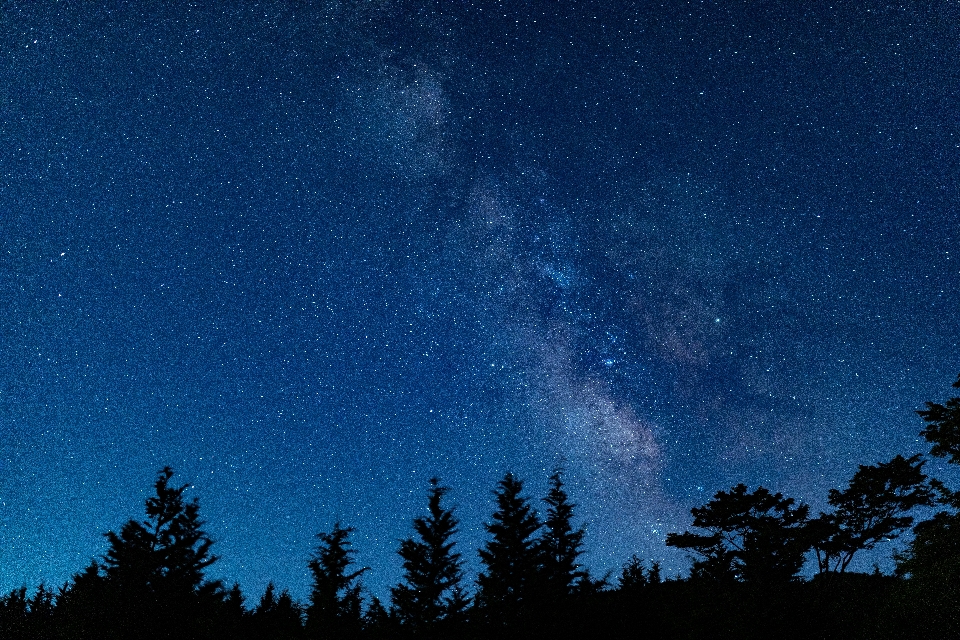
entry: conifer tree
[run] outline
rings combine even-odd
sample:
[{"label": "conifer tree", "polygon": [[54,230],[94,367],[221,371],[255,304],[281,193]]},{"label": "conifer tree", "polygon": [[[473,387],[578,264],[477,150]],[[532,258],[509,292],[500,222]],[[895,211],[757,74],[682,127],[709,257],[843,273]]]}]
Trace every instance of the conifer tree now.
[{"label": "conifer tree", "polygon": [[218,559],[209,552],[213,542],[203,531],[197,499],[186,503],[184,494],[189,485],[170,487],[173,470],[167,466],[159,472],[155,485],[156,495],[146,499],[146,519],[142,521],[130,520],[121,527],[119,534],[112,531],[105,534],[110,544],[103,563],[105,577],[118,597],[117,605],[120,622],[131,634],[143,637],[161,637],[166,636],[189,637],[195,633],[199,614],[199,592],[204,570]]},{"label": "conifer tree", "polygon": [[267,586],[264,593],[261,597],[257,606],[253,611],[253,615],[258,616],[267,615],[275,609],[277,603],[276,588],[272,580]]},{"label": "conifer tree", "polygon": [[330,533],[319,533],[320,545],[308,565],[313,577],[313,582],[307,614],[306,629],[309,638],[346,638],[358,636],[362,628],[361,587],[357,580],[366,571],[366,567],[350,572],[349,568],[353,564],[351,544],[348,537],[355,530],[351,527],[343,527],[337,522]]},{"label": "conifer tree", "polygon": [[653,562],[649,571],[648,570],[647,578],[648,584],[661,584],[662,580],[661,570],[661,566],[659,562]]},{"label": "conifer tree", "polygon": [[395,625],[396,618],[392,617],[376,596],[372,596],[371,602],[364,615],[364,637],[373,639],[388,638],[392,638],[397,636]]},{"label": "conifer tree", "polygon": [[253,627],[255,632],[255,637],[274,640],[296,640],[303,637],[302,609],[299,604],[295,602],[286,589],[277,597],[275,585],[271,581],[252,614]]},{"label": "conifer tree", "polygon": [[662,582],[660,564],[657,562],[653,562],[650,569],[646,570],[643,561],[635,553],[631,558],[624,566],[618,579],[618,590],[622,592],[632,592],[637,591],[649,585],[658,584]]},{"label": "conifer tree", "polygon": [[34,637],[40,638],[52,636],[55,608],[55,596],[54,592],[41,583],[35,594],[28,602],[29,614],[28,618],[30,634]]},{"label": "conifer tree", "polygon": [[74,575],[69,583],[61,590],[56,603],[56,615],[61,632],[64,637],[81,640],[111,637],[111,632],[117,625],[118,613],[117,608],[118,596],[116,586],[107,581],[98,562],[92,561],[85,569]]},{"label": "conifer tree", "polygon": [[391,590],[393,611],[399,622],[414,631],[428,630],[443,622],[455,622],[461,617],[468,604],[468,600],[460,586],[462,575],[462,564],[461,555],[453,550],[455,545],[452,539],[457,532],[458,522],[451,509],[445,509],[441,503],[449,488],[440,486],[438,478],[432,478],[428,496],[428,516],[415,518],[413,524],[417,538],[403,539],[398,553],[403,560],[404,581]]},{"label": "conifer tree", "polygon": [[550,598],[564,597],[573,594],[579,582],[588,577],[587,572],[581,570],[578,560],[581,553],[585,532],[583,528],[574,529],[572,522],[574,506],[569,500],[563,485],[561,470],[556,470],[550,477],[550,489],[544,500],[548,506],[542,532],[537,544],[537,549],[540,556],[540,576],[545,591],[543,595]]},{"label": "conifer tree", "polygon": [[239,583],[235,582],[224,599],[224,605],[226,609],[239,616],[243,615],[245,611],[244,604],[245,598],[242,593]]},{"label": "conifer tree", "polygon": [[203,570],[218,559],[209,552],[213,543],[201,529],[203,523],[199,518],[199,506],[197,500],[186,503],[183,496],[189,484],[177,488],[168,486],[173,473],[169,466],[161,470],[155,483],[156,495],[146,500],[146,521],[131,520],[124,524],[119,534],[112,531],[105,534],[111,546],[104,558],[106,576],[122,584],[153,590],[191,592],[199,586],[203,578]]},{"label": "conifer tree", "polygon": [[28,605],[27,590],[24,586],[19,589],[15,589],[0,598],[0,637],[7,638],[25,638],[28,632],[28,616],[29,612]]},{"label": "conifer tree", "polygon": [[245,598],[238,583],[234,583],[229,591],[221,593],[213,623],[218,636],[240,640],[247,637],[246,633],[249,619],[249,615],[244,606]]},{"label": "conifer tree", "polygon": [[624,592],[636,590],[647,585],[647,579],[644,564],[635,553],[623,567],[618,582],[618,590]]},{"label": "conifer tree", "polygon": [[535,512],[527,498],[521,495],[523,483],[509,472],[499,483],[494,493],[497,506],[490,523],[484,525],[492,537],[479,552],[480,559],[486,568],[478,577],[477,605],[488,622],[500,619],[505,621],[519,613],[522,606],[528,603],[536,582],[540,560],[535,535],[541,525]]}]

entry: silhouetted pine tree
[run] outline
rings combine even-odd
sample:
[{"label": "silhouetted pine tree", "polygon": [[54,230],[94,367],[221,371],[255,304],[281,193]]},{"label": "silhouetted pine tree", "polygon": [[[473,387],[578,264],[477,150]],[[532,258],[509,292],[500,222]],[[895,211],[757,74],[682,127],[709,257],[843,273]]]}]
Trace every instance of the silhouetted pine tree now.
[{"label": "silhouetted pine tree", "polygon": [[477,577],[478,589],[476,603],[482,618],[489,622],[501,621],[506,622],[515,617],[529,600],[537,579],[540,559],[534,535],[541,525],[527,498],[521,495],[523,484],[509,472],[498,484],[498,488],[494,491],[497,507],[490,523],[484,525],[492,537],[478,553],[486,569]]},{"label": "silhouetted pine tree", "polygon": [[28,640],[52,638],[57,634],[54,626],[55,602],[55,594],[42,583],[32,597],[27,597],[27,588],[23,587],[13,590],[0,598],[0,637],[4,640]]},{"label": "silhouetted pine tree", "polygon": [[274,584],[270,582],[251,616],[252,635],[255,640],[297,640],[303,637],[303,613],[299,604],[294,601],[286,589],[277,597]]},{"label": "silhouetted pine tree", "polygon": [[623,567],[618,582],[618,590],[623,591],[632,591],[647,585],[647,579],[643,562],[635,553]]},{"label": "silhouetted pine tree", "polygon": [[383,606],[378,598],[374,596],[370,605],[364,615],[364,636],[371,639],[390,638],[396,636],[395,620]]},{"label": "silhouetted pine tree", "polygon": [[661,566],[659,562],[653,562],[649,571],[648,572],[648,582],[651,584],[661,584],[662,580],[661,570]]},{"label": "silhouetted pine tree", "polygon": [[586,572],[581,570],[578,560],[582,551],[583,539],[585,532],[583,528],[574,529],[572,522],[574,506],[569,500],[562,481],[562,472],[557,470],[550,477],[550,489],[544,500],[548,506],[541,535],[537,543],[537,550],[540,556],[540,580],[543,591],[541,595],[551,599],[562,598],[573,594],[579,583],[589,576]]},{"label": "silhouetted pine tree", "polygon": [[82,571],[74,575],[69,583],[61,591],[57,599],[55,615],[57,627],[62,637],[78,640],[110,638],[117,637],[117,615],[113,610],[118,599],[115,588],[105,578],[98,563],[94,561]]},{"label": "silhouetted pine tree", "polygon": [[41,583],[34,595],[28,602],[28,629],[31,637],[40,638],[52,637],[55,609],[55,596],[54,592]]},{"label": "silhouetted pine tree", "polygon": [[440,486],[437,478],[432,478],[428,496],[428,516],[414,519],[413,524],[418,539],[410,538],[402,540],[398,554],[403,558],[404,582],[391,589],[393,612],[401,624],[415,632],[433,631],[439,623],[454,623],[461,618],[468,604],[468,600],[460,586],[462,575],[462,564],[461,555],[453,551],[454,545],[452,538],[457,531],[458,523],[451,510],[442,508],[441,500],[450,489]]},{"label": "silhouetted pine tree", "polygon": [[330,533],[319,533],[320,544],[315,555],[308,564],[313,576],[313,586],[309,597],[310,603],[306,612],[306,629],[308,638],[355,638],[362,630],[361,587],[356,581],[368,568],[364,568],[351,572],[347,571],[351,565],[353,552],[350,546],[349,536],[355,530],[351,527],[343,528],[338,521]]},{"label": "silhouetted pine tree", "polygon": [[26,586],[13,590],[0,598],[0,637],[18,640],[28,638],[28,603]]},{"label": "silhouetted pine tree", "polygon": [[636,591],[646,586],[661,583],[661,568],[659,562],[653,562],[649,570],[645,570],[645,565],[635,553],[631,558],[624,566],[618,579],[618,590],[622,592],[631,592]]},{"label": "silhouetted pine tree", "polygon": [[242,640],[249,637],[248,628],[250,615],[244,606],[245,599],[238,583],[234,583],[230,590],[223,594],[222,600],[217,608],[217,615],[213,622],[212,636],[219,638],[229,638],[233,640]]},{"label": "silhouetted pine tree", "polygon": [[203,570],[218,559],[209,552],[212,542],[202,530],[197,499],[186,503],[183,495],[189,485],[174,487],[168,486],[174,471],[166,467],[161,470],[155,483],[156,495],[146,500],[147,519],[143,521],[130,520],[122,526],[119,534],[111,531],[106,534],[110,546],[104,557],[104,574],[118,600],[114,604],[117,624],[121,637],[190,639],[199,636],[200,604],[199,589],[203,580]]}]

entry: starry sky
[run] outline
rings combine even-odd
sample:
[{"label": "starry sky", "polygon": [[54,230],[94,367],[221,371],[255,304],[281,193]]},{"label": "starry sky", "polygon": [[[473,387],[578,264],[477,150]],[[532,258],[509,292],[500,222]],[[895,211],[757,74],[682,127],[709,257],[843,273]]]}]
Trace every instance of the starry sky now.
[{"label": "starry sky", "polygon": [[689,509],[738,482],[771,487],[822,509],[828,488],[842,485],[859,465],[927,449],[917,438],[923,401],[945,399],[960,367],[960,50],[960,7],[955,0],[915,2],[498,2],[488,1],[44,2],[0,1],[0,589],[62,583],[106,550],[103,533],[142,513],[158,468],[169,464],[197,498],[220,559],[207,576],[239,582],[252,601],[271,580],[303,598],[314,536],[339,520],[356,528],[354,544],[370,591],[382,596],[401,577],[397,546],[426,505],[428,478],[439,475],[461,520],[460,548],[473,575],[496,480],[512,470],[539,501],[551,470],[561,464],[587,534],[586,564],[599,576],[637,553],[676,574],[688,565],[662,539],[690,525]]}]

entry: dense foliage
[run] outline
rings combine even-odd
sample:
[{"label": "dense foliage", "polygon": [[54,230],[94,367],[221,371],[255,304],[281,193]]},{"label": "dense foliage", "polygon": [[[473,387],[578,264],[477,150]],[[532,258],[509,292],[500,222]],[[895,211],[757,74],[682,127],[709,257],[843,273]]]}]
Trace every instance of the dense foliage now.
[{"label": "dense foliage", "polygon": [[[762,487],[735,486],[692,510],[694,532],[669,533],[665,544],[690,551],[692,564],[689,576],[663,580],[659,564],[633,556],[625,565],[615,585],[591,577],[579,563],[585,531],[574,523],[574,509],[558,469],[550,478],[545,519],[541,521],[519,479],[508,473],[494,490],[496,508],[486,526],[490,538],[478,554],[483,566],[471,598],[463,578],[461,554],[455,550],[458,519],[443,502],[449,490],[433,478],[427,493],[427,514],[413,520],[413,536],[399,542],[404,578],[391,592],[390,607],[366,595],[360,579],[369,568],[356,568],[349,539],[354,530],[337,522],[331,531],[318,533],[319,545],[306,564],[314,580],[308,602],[303,605],[271,583],[252,609],[238,586],[207,580],[203,572],[216,561],[196,501],[185,501],[186,485],[174,487],[170,467],[160,470],[142,520],[129,520],[116,532],[106,532],[107,551],[56,591],[42,585],[31,594],[25,586],[0,597],[0,638],[12,640],[56,639],[322,639],[427,637],[490,638],[637,638],[936,638],[960,636],[960,493],[923,474],[924,457],[919,454],[859,467],[845,489],[830,489],[827,502],[834,511],[811,518],[808,506]],[[930,403],[919,414],[927,424],[921,434],[932,446],[930,454],[960,464],[960,397],[943,404]],[[913,525],[916,507],[939,507],[935,514],[913,526],[914,536],[903,553],[896,555],[895,575],[849,573],[852,556],[898,536]],[[798,577],[808,559],[815,558],[818,572],[810,581]]]},{"label": "dense foliage", "polygon": [[403,582],[392,589],[393,614],[400,624],[413,632],[427,633],[454,627],[465,619],[464,615],[469,602],[461,586],[462,574],[462,562],[460,554],[455,552],[453,537],[457,530],[457,521],[451,510],[444,509],[440,502],[449,489],[440,485],[438,479],[432,478],[428,498],[428,516],[414,519],[414,529],[418,537],[402,540],[398,552],[403,560]]}]

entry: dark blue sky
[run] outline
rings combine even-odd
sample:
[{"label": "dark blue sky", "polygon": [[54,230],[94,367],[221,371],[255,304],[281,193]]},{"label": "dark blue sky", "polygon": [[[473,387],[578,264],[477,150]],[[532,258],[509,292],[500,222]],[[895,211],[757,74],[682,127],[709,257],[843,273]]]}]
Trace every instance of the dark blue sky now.
[{"label": "dark blue sky", "polygon": [[254,3],[0,2],[0,499],[0,588],[63,582],[106,549],[102,533],[140,515],[157,469],[169,463],[198,496],[220,559],[208,575],[238,581],[252,599],[272,580],[303,597],[313,536],[339,520],[356,527],[357,560],[373,567],[366,585],[381,595],[400,577],[396,547],[424,506],[428,477],[442,478],[462,520],[461,549],[473,569],[497,478],[514,470],[538,499],[551,469],[561,462],[588,533],[588,566],[601,575],[636,552],[677,572],[687,564],[663,546],[664,534],[690,526],[689,508],[737,482],[759,483],[819,506],[861,464],[923,450],[915,408],[947,396],[960,365],[960,114],[960,11],[955,2],[671,2],[667,3],[265,2]]}]

